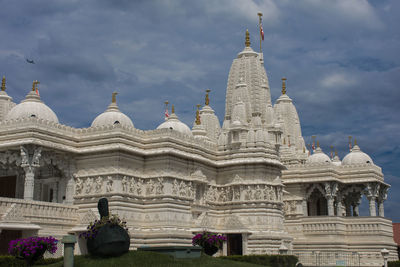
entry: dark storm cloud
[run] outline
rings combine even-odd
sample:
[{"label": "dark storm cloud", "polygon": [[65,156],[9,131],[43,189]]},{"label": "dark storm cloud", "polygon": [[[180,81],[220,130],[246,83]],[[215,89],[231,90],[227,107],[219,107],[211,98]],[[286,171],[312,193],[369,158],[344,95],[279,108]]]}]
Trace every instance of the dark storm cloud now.
[{"label": "dark storm cloud", "polygon": [[[265,65],[268,72],[273,102],[280,96],[282,76],[288,77],[288,95],[293,99],[299,114],[306,143],[310,142],[311,135],[317,135],[325,152],[329,153],[329,145],[335,145],[342,159],[347,152],[347,135],[356,135],[361,149],[371,155],[375,163],[382,167],[387,181],[393,185],[387,203],[387,215],[399,222],[400,216],[394,212],[399,204],[400,180],[398,167],[400,139],[399,115],[400,53],[399,15],[400,2],[395,0],[375,1],[353,0],[320,1],[314,0],[292,1],[287,0],[241,1],[222,0],[194,1],[163,0],[145,1],[108,0],[96,1],[4,1],[0,2],[0,74],[7,77],[7,92],[19,103],[30,89],[32,80],[40,80],[41,97],[56,113],[63,124],[87,128],[95,117],[106,109],[111,99],[111,92],[118,91],[118,104],[139,129],[155,129],[163,120],[164,100],[175,104],[177,113],[181,120],[192,126],[196,104],[204,103],[204,89],[211,88],[211,104],[222,121],[224,115],[226,83],[231,62],[244,47],[244,30],[249,28],[253,50],[259,50],[257,12],[263,12],[265,39],[263,46]],[[37,64],[27,64],[24,58],[33,58]]]}]

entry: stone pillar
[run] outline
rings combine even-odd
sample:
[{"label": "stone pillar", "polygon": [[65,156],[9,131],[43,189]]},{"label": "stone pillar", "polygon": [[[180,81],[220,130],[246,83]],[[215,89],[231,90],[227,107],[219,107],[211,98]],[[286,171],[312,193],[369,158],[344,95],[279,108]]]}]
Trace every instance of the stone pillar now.
[{"label": "stone pillar", "polygon": [[33,200],[34,190],[34,173],[33,169],[29,168],[28,167],[25,174],[24,189],[24,199],[29,200]]},{"label": "stone pillar", "polygon": [[378,203],[378,216],[384,217],[384,202],[387,198],[388,187],[384,186],[381,185],[377,201]]},{"label": "stone pillar", "polygon": [[70,205],[73,204],[73,200],[75,185],[75,181],[73,176],[71,175],[69,175],[66,187],[66,198],[65,202]]},{"label": "stone pillar", "polygon": [[379,201],[378,204],[378,216],[383,217],[384,217],[384,203],[383,201]]},{"label": "stone pillar", "polygon": [[338,195],[337,198],[337,205],[336,210],[337,216],[342,216],[343,212],[343,208],[341,195]]},{"label": "stone pillar", "polygon": [[59,183],[57,182],[56,181],[53,185],[53,200],[52,198],[51,202],[56,203],[58,202],[58,193],[59,189],[58,191]]},{"label": "stone pillar", "polygon": [[375,201],[376,203],[376,198],[371,196],[369,197],[368,198],[369,202],[369,206],[370,216],[376,216],[376,206]]},{"label": "stone pillar", "polygon": [[328,216],[334,216],[334,199],[337,195],[338,189],[338,184],[335,182],[326,182],[324,183],[325,191],[325,195],[327,202]]},{"label": "stone pillar", "polygon": [[227,256],[227,242],[229,241],[224,241],[222,247],[222,256]]},{"label": "stone pillar", "polygon": [[334,216],[334,200],[332,196],[327,196],[328,213],[328,216]]},{"label": "stone pillar", "polygon": [[302,202],[303,216],[308,216],[308,215],[307,200],[305,199],[304,198]]},{"label": "stone pillar", "polygon": [[351,210],[351,203],[349,199],[348,200],[348,196],[345,200],[345,206],[346,212],[346,216],[350,217],[351,215],[352,217]]},{"label": "stone pillar", "polygon": [[66,267],[73,267],[74,265],[74,250],[75,244],[77,241],[75,236],[73,235],[65,235],[61,241],[64,245],[64,262],[63,266]]},{"label": "stone pillar", "polygon": [[29,149],[21,145],[20,150],[21,162],[21,166],[24,170],[25,172],[24,191],[24,199],[29,200],[33,200],[34,192],[34,182],[35,174],[34,172],[35,168],[40,166],[39,162],[41,157],[41,149],[40,147],[33,150],[33,154],[32,158],[29,154]]},{"label": "stone pillar", "polygon": [[353,216],[355,217],[359,216],[359,205],[355,204],[353,204]]}]

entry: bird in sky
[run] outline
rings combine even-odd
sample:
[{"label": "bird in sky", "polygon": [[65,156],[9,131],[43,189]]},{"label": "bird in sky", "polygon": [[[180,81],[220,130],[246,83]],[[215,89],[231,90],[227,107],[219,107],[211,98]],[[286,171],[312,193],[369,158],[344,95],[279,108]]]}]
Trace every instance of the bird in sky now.
[{"label": "bird in sky", "polygon": [[35,64],[34,60],[29,60],[31,59],[26,58],[27,63],[34,64]]}]

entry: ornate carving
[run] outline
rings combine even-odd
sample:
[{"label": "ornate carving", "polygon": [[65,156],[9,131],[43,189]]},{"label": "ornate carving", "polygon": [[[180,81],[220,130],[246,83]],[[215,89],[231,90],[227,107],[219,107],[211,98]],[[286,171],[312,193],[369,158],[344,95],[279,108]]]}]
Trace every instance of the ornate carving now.
[{"label": "ornate carving", "polygon": [[101,193],[103,182],[103,180],[101,176],[98,176],[97,180],[96,178],[95,189],[95,193]]},{"label": "ornate carving", "polygon": [[109,176],[107,177],[106,186],[106,192],[109,193],[113,191],[113,181],[111,176]]},{"label": "ornate carving", "polygon": [[186,189],[185,182],[183,181],[181,181],[179,187],[179,195],[182,196],[186,196]]},{"label": "ornate carving", "polygon": [[76,195],[80,195],[82,193],[83,187],[83,183],[81,179],[80,178],[76,178],[75,189],[75,191]]},{"label": "ornate carving", "polygon": [[155,187],[153,179],[150,179],[149,181],[148,179],[147,188],[146,194],[149,195],[154,195],[155,191]]},{"label": "ornate carving", "polygon": [[128,192],[128,180],[126,176],[124,176],[121,181],[122,189],[122,190],[124,193]]},{"label": "ornate carving", "polygon": [[92,190],[93,182],[93,178],[89,178],[91,177],[87,178],[86,177],[85,186],[85,192],[86,194],[90,194]]},{"label": "ornate carving", "polygon": [[174,195],[178,195],[179,185],[177,181],[177,179],[174,179],[172,186],[172,194]]},{"label": "ornate carving", "polygon": [[161,177],[157,179],[156,188],[156,194],[159,195],[163,194],[164,193],[164,189],[163,178]]}]

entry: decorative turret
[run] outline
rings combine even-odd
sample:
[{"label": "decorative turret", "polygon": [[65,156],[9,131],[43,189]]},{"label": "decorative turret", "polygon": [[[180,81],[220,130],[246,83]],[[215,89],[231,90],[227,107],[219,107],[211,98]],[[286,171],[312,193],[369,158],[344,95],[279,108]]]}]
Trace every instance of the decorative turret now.
[{"label": "decorative turret", "polygon": [[287,160],[290,159],[293,163],[297,163],[297,159],[304,161],[308,155],[302,150],[305,146],[304,140],[302,136],[300,123],[297,111],[293,104],[292,100],[287,94],[287,89],[286,82],[287,80],[284,76],[282,79],[282,95],[279,97],[274,106],[274,115],[282,120],[281,126],[283,131],[282,135],[285,137],[286,141],[285,145],[292,148],[289,154],[289,150],[287,150],[282,154]]},{"label": "decorative turret", "polygon": [[13,101],[12,103],[12,99],[6,92],[6,80],[5,76],[3,76],[1,85],[0,98],[0,121],[5,119],[5,118],[8,113],[16,104]]},{"label": "decorative turret", "polygon": [[168,117],[167,117],[166,121],[161,124],[156,128],[159,129],[168,129],[177,131],[184,134],[191,135],[192,135],[192,133],[189,127],[184,123],[180,121],[178,117],[175,113],[175,108],[173,104],[171,107],[171,115]]},{"label": "decorative turret", "polygon": [[8,113],[5,119],[8,120],[12,120],[26,118],[36,118],[51,121],[57,123],[59,122],[57,117],[55,113],[46,105],[41,101],[38,91],[37,85],[41,83],[36,80],[32,84],[32,89],[27,95],[25,99],[19,104],[13,107]]},{"label": "decorative turret", "polygon": [[221,132],[221,128],[219,120],[214,111],[210,106],[210,98],[209,93],[212,91],[209,89],[206,90],[205,102],[205,106],[199,111],[199,115],[201,119],[201,124],[204,128],[206,132],[207,137],[212,141],[217,142],[218,136],[219,136]]},{"label": "decorative turret", "polygon": [[227,136],[226,140],[231,143],[235,143],[234,147],[242,147],[263,146],[267,143],[276,144],[280,132],[275,126],[273,111],[267,74],[263,66],[262,54],[254,51],[250,46],[250,38],[248,30],[246,30],[245,47],[243,51],[239,53],[237,57],[233,62],[230,71],[227,84],[225,117],[223,125],[223,133]]},{"label": "decorative turret", "polygon": [[99,115],[95,118],[91,125],[91,127],[105,126],[114,125],[119,125],[129,127],[134,127],[134,126],[130,118],[119,110],[116,99],[117,92],[113,92],[112,95],[111,102],[108,107],[106,111]]},{"label": "decorative turret", "polygon": [[207,136],[206,130],[202,124],[200,116],[200,109],[201,105],[199,104],[195,106],[197,107],[196,111],[196,117],[192,131],[193,136],[198,139],[204,139],[209,140],[209,138]]}]

